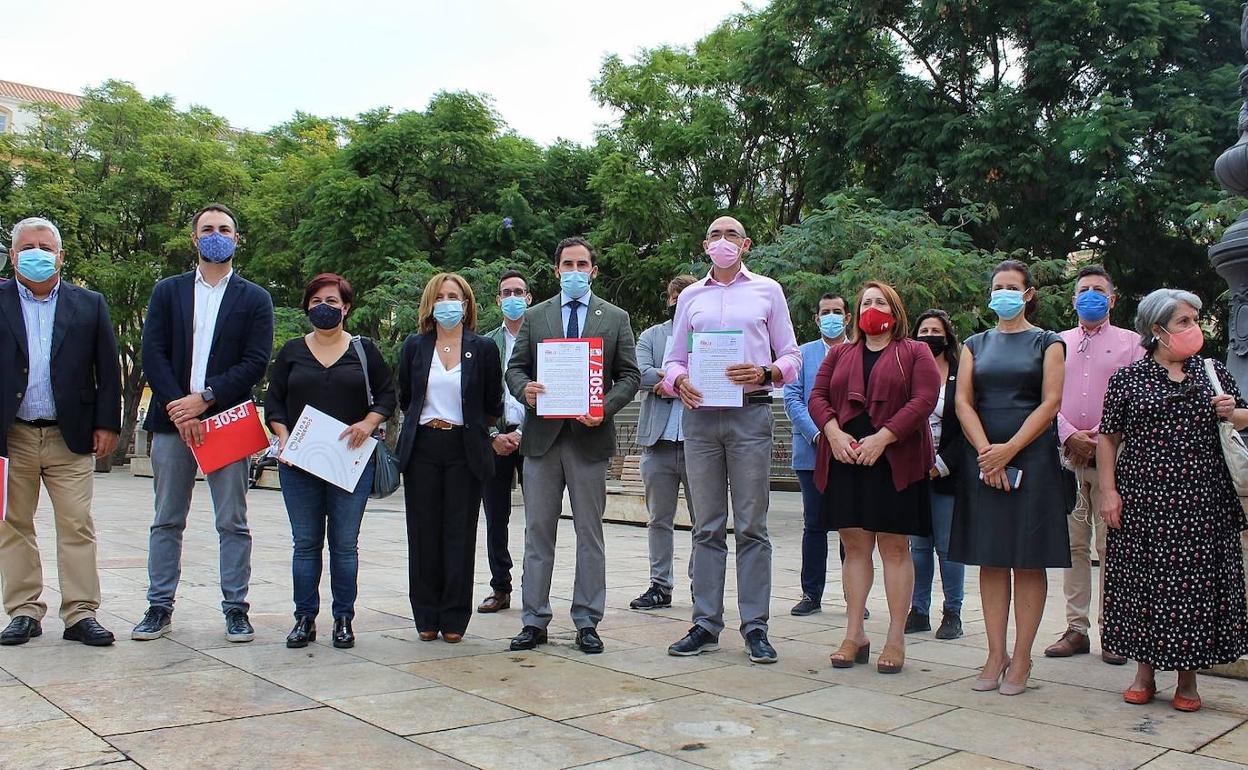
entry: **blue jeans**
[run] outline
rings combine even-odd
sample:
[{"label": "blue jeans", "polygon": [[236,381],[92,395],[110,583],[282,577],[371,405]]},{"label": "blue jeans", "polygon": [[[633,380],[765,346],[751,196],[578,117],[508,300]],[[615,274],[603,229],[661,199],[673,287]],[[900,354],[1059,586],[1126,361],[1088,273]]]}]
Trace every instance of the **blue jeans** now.
[{"label": "blue jeans", "polygon": [[802,558],[800,580],[803,594],[817,603],[821,602],[826,582],[828,546],[828,530],[823,526],[821,514],[822,496],[815,484],[813,471],[805,470],[796,470],[802,497],[804,523],[802,538]]},{"label": "blue jeans", "polygon": [[371,459],[352,493],[292,466],[280,464],[278,470],[283,497],[291,525],[294,549],[292,562],[293,592],[296,616],[316,617],[320,607],[319,587],[322,571],[322,554],[328,534],[333,617],[352,619],[358,590],[358,537],[367,500],[372,487],[375,464]]},{"label": "blue jeans", "polygon": [[944,612],[960,613],[964,596],[965,565],[948,560],[947,554],[955,497],[932,492],[932,506],[933,537],[910,536],[910,549],[914,566],[915,578],[911,607],[926,616],[930,613],[931,597],[934,569],[933,550],[938,558],[944,596]]}]

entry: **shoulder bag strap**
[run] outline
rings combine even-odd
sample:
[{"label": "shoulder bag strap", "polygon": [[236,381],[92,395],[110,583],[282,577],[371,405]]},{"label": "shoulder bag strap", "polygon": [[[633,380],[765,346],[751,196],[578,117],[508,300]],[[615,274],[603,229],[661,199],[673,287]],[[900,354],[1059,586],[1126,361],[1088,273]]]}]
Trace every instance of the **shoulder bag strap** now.
[{"label": "shoulder bag strap", "polygon": [[352,337],[351,344],[355,351],[360,361],[364,377],[368,399],[368,403],[371,408],[374,404],[374,401],[368,371],[368,360],[362,342],[362,338],[358,335]]},{"label": "shoulder bag strap", "polygon": [[1209,358],[1204,358],[1204,367],[1208,379],[1216,396],[1224,395],[1224,391],[1218,378],[1213,360]]}]

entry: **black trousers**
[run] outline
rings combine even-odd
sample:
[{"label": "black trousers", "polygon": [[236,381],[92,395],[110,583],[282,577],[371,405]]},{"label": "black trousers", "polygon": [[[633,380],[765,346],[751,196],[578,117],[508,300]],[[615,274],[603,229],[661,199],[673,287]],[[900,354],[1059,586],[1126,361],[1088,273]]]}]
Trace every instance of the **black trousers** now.
[{"label": "black trousers", "polygon": [[494,475],[485,485],[483,504],[486,523],[487,553],[491,576],[491,586],[495,591],[508,593],[513,590],[511,574],[513,561],[509,551],[509,540],[508,529],[511,512],[512,488],[513,477],[517,477],[523,486],[523,458],[518,451],[506,456],[494,455]]},{"label": "black trousers", "polygon": [[478,515],[482,497],[482,484],[469,470],[466,460],[462,428],[447,430],[419,428],[412,455],[404,474],[409,563],[409,594],[417,630],[464,633],[471,617],[475,546]]}]

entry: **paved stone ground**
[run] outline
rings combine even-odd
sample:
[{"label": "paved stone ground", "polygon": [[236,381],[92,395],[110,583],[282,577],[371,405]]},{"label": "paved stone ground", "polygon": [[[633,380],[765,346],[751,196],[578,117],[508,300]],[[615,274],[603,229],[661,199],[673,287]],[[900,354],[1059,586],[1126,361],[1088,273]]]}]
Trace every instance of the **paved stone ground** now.
[{"label": "paved stone ground", "polygon": [[[1248,764],[1248,683],[1202,677],[1205,711],[1180,715],[1168,706],[1174,678],[1164,677],[1158,703],[1130,708],[1119,699],[1131,673],[1088,656],[1062,661],[1036,659],[1032,690],[1014,699],[968,689],[983,656],[983,631],[974,579],[968,580],[965,639],[940,643],[927,634],[913,636],[903,674],[882,676],[869,667],[833,671],[826,658],[841,638],[845,617],[834,575],[823,614],[796,620],[787,611],[799,596],[800,518],[796,494],[773,495],[772,534],[776,549],[771,633],[781,660],[772,666],[750,665],[734,632],[725,632],[722,651],[693,658],[671,658],[664,651],[689,625],[687,593],[678,589],[676,606],[657,615],[630,611],[626,605],[647,583],[646,532],[637,526],[607,525],[609,608],[600,627],[608,652],[586,657],[575,649],[568,615],[574,542],[570,521],[561,524],[551,644],[533,653],[510,653],[505,641],[519,629],[519,610],[474,618],[463,644],[420,643],[409,618],[401,496],[372,503],[362,534],[357,647],[343,652],[319,642],[304,650],[287,650],[282,642],[290,624],[289,531],[279,493],[260,490],[250,496],[255,543],[251,617],[259,635],[251,644],[231,645],[223,637],[216,574],[216,545],[206,488],[197,488],[173,635],[155,642],[131,643],[127,632],[145,609],[147,529],[151,505],[150,482],[121,472],[97,477],[97,520],[104,598],[100,619],[122,639],[113,648],[91,649],[62,641],[54,611],[43,637],[23,647],[0,648],[0,768],[265,768],[269,767],[432,768],[594,767],[615,770],[708,767],[985,768],[1149,768],[1153,770],[1215,770]],[[1053,573],[1042,644],[1064,629],[1059,574]],[[54,547],[46,499],[40,514],[50,605],[56,606]],[[886,611],[878,577],[868,627],[877,650],[882,644]],[[483,543],[478,550],[478,599],[488,580]],[[517,560],[523,536],[519,514],[511,532]],[[681,566],[688,553],[688,533],[679,534]],[[328,580],[321,591],[328,616]]]}]

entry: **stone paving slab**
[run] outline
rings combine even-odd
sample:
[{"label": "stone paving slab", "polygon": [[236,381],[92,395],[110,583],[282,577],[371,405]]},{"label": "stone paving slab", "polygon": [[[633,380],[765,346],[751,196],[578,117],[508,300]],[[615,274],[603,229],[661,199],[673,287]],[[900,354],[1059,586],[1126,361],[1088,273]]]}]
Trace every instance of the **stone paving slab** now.
[{"label": "stone paving slab", "polygon": [[[665,649],[691,625],[688,586],[677,586],[673,607],[647,613],[627,608],[649,581],[644,527],[606,525],[608,607],[600,628],[607,652],[589,657],[576,650],[569,613],[576,540],[569,521],[560,522],[549,644],[533,652],[511,653],[506,641],[520,629],[519,606],[494,615],[474,615],[463,643],[420,642],[411,623],[402,499],[371,501],[362,532],[356,648],[341,651],[329,645],[329,579],[322,580],[321,639],[299,651],[284,646],[291,619],[289,527],[279,493],[259,490],[248,496],[254,545],[251,611],[258,638],[248,645],[225,641],[217,576],[217,540],[206,489],[197,487],[186,535],[183,576],[170,637],[144,644],[128,640],[129,630],[146,608],[146,544],[151,506],[151,482],[116,473],[97,476],[96,508],[103,602],[98,618],[120,638],[111,648],[92,649],[62,641],[60,620],[46,617],[44,636],[20,647],[0,647],[0,769],[216,770],[220,768],[599,768],[603,770],[686,770],[690,768],[924,768],[928,770],[1139,768],[1154,770],[1220,770],[1248,766],[1248,682],[1201,677],[1204,711],[1182,715],[1168,707],[1174,674],[1161,674],[1158,702],[1142,708],[1121,703],[1132,668],[1106,666],[1095,653],[1059,661],[1036,657],[1031,690],[1015,699],[968,690],[986,653],[975,571],[968,569],[963,639],[938,642],[930,632],[910,636],[904,672],[884,677],[873,668],[889,624],[878,567],[866,629],[874,647],[870,665],[835,671],[827,662],[847,623],[834,562],[820,613],[798,619],[787,612],[799,595],[801,520],[797,493],[773,493],[770,526],[774,547],[771,634],[781,658],[774,666],[749,663],[737,627],[735,572],[730,558],[721,651],[692,658],[670,658]],[[1039,646],[1044,647],[1065,628],[1060,571],[1052,571]],[[48,604],[57,606],[55,548],[47,499],[38,516]],[[489,591],[484,543],[479,541],[474,599]],[[512,556],[520,563],[524,515],[518,506],[511,527]],[[677,574],[683,574],[690,538],[677,534]]]}]

